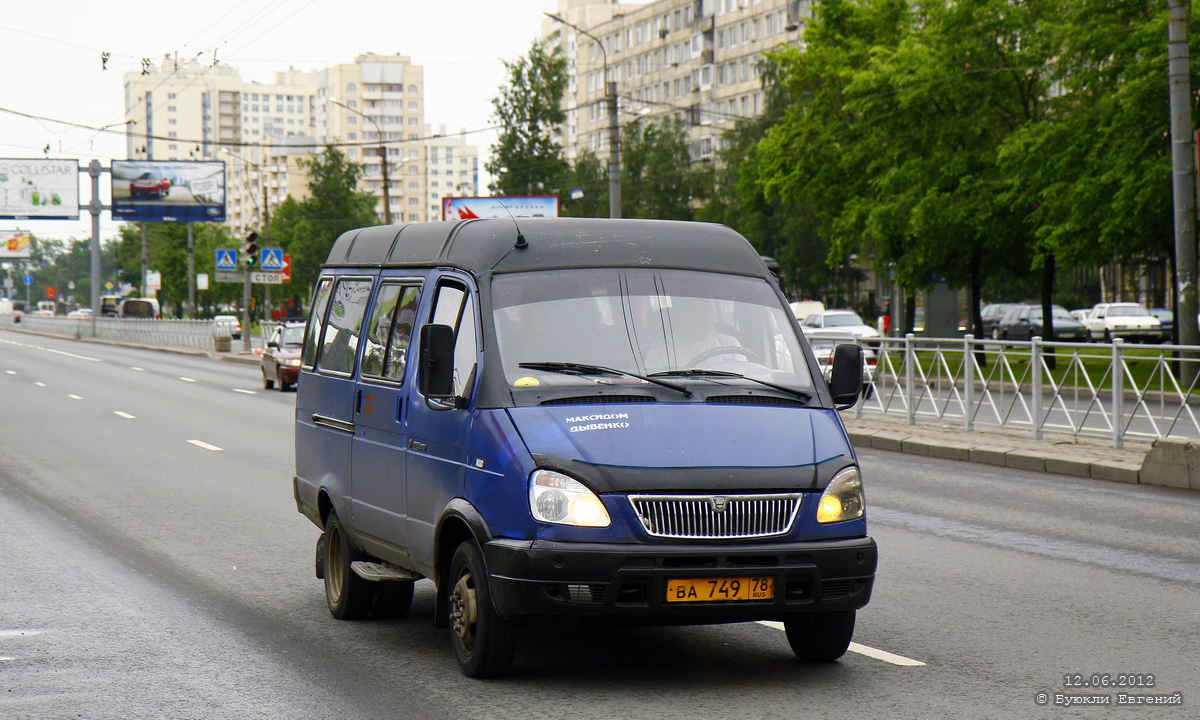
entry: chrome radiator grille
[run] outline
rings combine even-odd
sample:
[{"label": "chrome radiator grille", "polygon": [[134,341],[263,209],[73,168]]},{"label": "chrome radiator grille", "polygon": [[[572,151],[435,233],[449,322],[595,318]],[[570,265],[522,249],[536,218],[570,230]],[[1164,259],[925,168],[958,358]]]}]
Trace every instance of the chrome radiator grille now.
[{"label": "chrome radiator grille", "polygon": [[707,539],[764,537],[785,534],[790,530],[801,504],[802,493],[782,494],[710,495],[630,495],[629,499],[646,532],[655,537]]}]

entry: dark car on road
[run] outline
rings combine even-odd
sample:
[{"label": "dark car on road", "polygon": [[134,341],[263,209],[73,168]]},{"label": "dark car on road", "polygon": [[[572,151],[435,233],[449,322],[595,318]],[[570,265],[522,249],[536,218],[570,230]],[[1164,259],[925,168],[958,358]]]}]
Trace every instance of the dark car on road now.
[{"label": "dark car on road", "polygon": [[982,329],[984,337],[990,337],[994,339],[1000,339],[998,327],[1000,321],[1011,308],[1020,306],[1015,303],[992,303],[984,306],[981,312],[982,325]]},{"label": "dark car on road", "polygon": [[264,389],[271,389],[277,383],[282,392],[296,385],[299,373],[305,326],[303,322],[297,323],[286,323],[275,328],[268,340],[267,345],[261,356],[261,366]]},{"label": "dark car on road", "polygon": [[[995,338],[1009,340],[1030,340],[1037,335],[1045,339],[1042,307],[1035,305],[1020,305],[1010,308],[998,325]],[[1087,329],[1063,307],[1055,305],[1053,309],[1052,321],[1055,341],[1072,342],[1084,342],[1088,340]]]},{"label": "dark car on road", "polygon": [[1173,311],[1167,308],[1150,308],[1148,311],[1152,316],[1159,320],[1162,328],[1162,341],[1165,343],[1171,343],[1173,339],[1173,332],[1174,320]]}]

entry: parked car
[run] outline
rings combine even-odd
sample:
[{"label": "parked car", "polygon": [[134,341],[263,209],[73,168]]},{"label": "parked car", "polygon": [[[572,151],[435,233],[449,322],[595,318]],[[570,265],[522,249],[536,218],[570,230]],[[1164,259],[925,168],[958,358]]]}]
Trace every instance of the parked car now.
[{"label": "parked car", "polygon": [[227,335],[236,340],[241,338],[241,331],[242,329],[240,321],[236,316],[230,315],[218,315],[213,317],[213,325],[214,335]]},{"label": "parked car", "polygon": [[819,312],[824,312],[826,308],[822,302],[818,301],[803,300],[791,302],[789,306],[793,314],[797,320],[802,320],[811,314]]},{"label": "parked car", "polygon": [[1083,323],[1090,331],[1090,339],[1109,342],[1117,338],[1158,342],[1162,336],[1161,323],[1143,307],[1136,303],[1103,303],[1095,305]]},{"label": "parked car", "polygon": [[158,301],[154,298],[126,298],[121,302],[119,310],[119,316],[123,318],[142,319],[161,319],[161,315]]},{"label": "parked car", "polygon": [[1088,317],[1090,313],[1090,309],[1074,309],[1069,312],[1070,316],[1075,319],[1081,323]]},{"label": "parked car", "polygon": [[[1018,305],[1011,308],[1004,316],[997,327],[998,339],[1013,340],[1030,340],[1036,336],[1045,338],[1042,307],[1038,305]],[[1077,320],[1073,318],[1065,308],[1055,305],[1052,316],[1055,341],[1072,342],[1088,342],[1087,328]]]},{"label": "parked car", "polygon": [[1172,342],[1173,338],[1174,317],[1172,310],[1165,308],[1151,308],[1147,311],[1159,321],[1162,327],[1162,342],[1167,343]]},{"label": "parked car", "polygon": [[66,314],[67,319],[83,321],[90,321],[93,317],[93,312],[91,308],[79,308]]},{"label": "parked car", "polygon": [[131,198],[136,198],[142,196],[151,196],[158,199],[164,198],[169,194],[171,186],[171,180],[163,174],[152,172],[146,172],[130,181],[129,189]]},{"label": "parked car", "polygon": [[992,303],[984,306],[981,311],[982,327],[983,336],[995,339],[1000,339],[999,326],[1000,321],[1009,310],[1020,305],[1019,303]]},{"label": "parked car", "polygon": [[261,357],[261,367],[264,389],[271,389],[277,382],[280,391],[286,391],[297,383],[301,361],[301,352],[303,344],[305,323],[286,323],[276,327],[270,336]]},{"label": "parked car", "polygon": [[880,337],[879,330],[865,323],[856,312],[849,310],[827,310],[809,314],[800,323],[801,329],[807,337],[834,336],[862,338],[875,338]]}]

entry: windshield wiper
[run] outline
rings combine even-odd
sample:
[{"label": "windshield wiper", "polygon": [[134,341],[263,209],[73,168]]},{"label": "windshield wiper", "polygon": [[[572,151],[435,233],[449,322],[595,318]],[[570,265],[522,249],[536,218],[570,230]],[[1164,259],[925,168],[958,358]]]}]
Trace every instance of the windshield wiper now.
[{"label": "windshield wiper", "polygon": [[812,400],[812,395],[806,392],[749,376],[734,372],[694,368],[690,369],[672,370],[653,373],[648,377],[722,377],[748,380],[770,388],[794,395],[806,401]]},{"label": "windshield wiper", "polygon": [[543,361],[539,362],[524,362],[518,363],[518,367],[528,369],[540,370],[572,375],[608,375],[627,376],[672,389],[681,393],[686,397],[692,397],[692,392],[684,386],[659,379],[649,376],[645,376],[631,372],[602,366],[581,363],[554,361]]}]

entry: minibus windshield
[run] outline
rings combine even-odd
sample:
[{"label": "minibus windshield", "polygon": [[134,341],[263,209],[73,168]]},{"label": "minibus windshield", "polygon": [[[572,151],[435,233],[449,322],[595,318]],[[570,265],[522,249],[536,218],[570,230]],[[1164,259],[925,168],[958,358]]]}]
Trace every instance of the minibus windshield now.
[{"label": "minibus windshield", "polygon": [[697,271],[637,269],[582,268],[496,275],[492,284],[493,321],[503,368],[509,387],[528,385],[531,377],[542,387],[613,382],[612,375],[557,371],[552,364],[591,365],[693,385],[701,383],[756,387],[769,383],[795,394],[812,396],[813,382],[787,314],[772,287],[764,279]]}]

